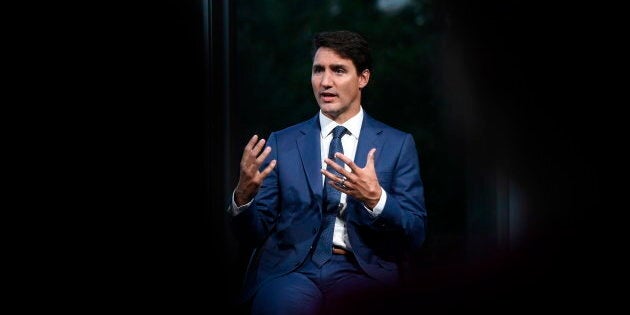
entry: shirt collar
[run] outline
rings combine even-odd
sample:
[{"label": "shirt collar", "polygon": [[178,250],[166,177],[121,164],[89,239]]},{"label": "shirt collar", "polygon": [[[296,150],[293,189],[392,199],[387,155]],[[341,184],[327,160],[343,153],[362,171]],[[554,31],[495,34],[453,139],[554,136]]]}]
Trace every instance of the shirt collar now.
[{"label": "shirt collar", "polygon": [[[341,125],[348,129],[349,133],[358,140],[360,133],[364,114],[361,106],[359,112],[354,116]],[[335,127],[339,125],[334,121],[324,115],[320,110],[319,114],[319,118],[321,133],[321,138],[325,138],[329,134],[330,134]]]}]

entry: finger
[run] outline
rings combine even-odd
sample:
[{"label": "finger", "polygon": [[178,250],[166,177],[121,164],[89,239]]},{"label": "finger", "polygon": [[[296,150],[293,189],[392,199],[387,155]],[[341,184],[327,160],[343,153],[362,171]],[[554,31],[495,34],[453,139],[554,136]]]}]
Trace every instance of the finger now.
[{"label": "finger", "polygon": [[276,159],[272,160],[266,168],[260,173],[261,179],[263,179],[275,168],[276,164]]},{"label": "finger", "polygon": [[325,169],[321,169],[320,172],[328,179],[333,180],[337,179],[337,176],[334,174],[333,174]]},{"label": "finger", "polygon": [[366,168],[367,167],[374,168],[374,158],[376,150],[376,148],[372,148],[369,152],[367,158]]},{"label": "finger", "polygon": [[248,165],[251,163],[249,162],[252,158],[252,150],[258,139],[258,135],[253,135],[245,146],[243,150],[243,152],[241,160],[241,166],[243,169],[244,165]]},{"label": "finger", "polygon": [[340,159],[347,165],[348,165],[351,170],[356,173],[359,168],[358,167],[352,160],[343,154],[339,153],[336,153],[335,156],[336,157]]},{"label": "finger", "polygon": [[325,169],[321,169],[320,172],[327,178],[332,181],[339,181],[340,179],[340,177],[338,175],[331,172]]},{"label": "finger", "polygon": [[348,194],[352,189],[353,191],[353,186],[351,183],[350,185],[348,181],[336,180],[330,180],[326,183],[331,186],[335,188],[337,190]]},{"label": "finger", "polygon": [[265,139],[260,139],[260,141],[258,141],[252,151],[256,156],[261,151],[265,143]]},{"label": "finger", "polygon": [[245,152],[251,151],[255,144],[258,139],[258,135],[253,135],[252,137],[247,144],[244,149]]},{"label": "finger", "polygon": [[340,181],[335,184],[343,190],[346,191],[352,190],[354,188],[353,183],[349,182],[351,181],[345,180],[347,181]]},{"label": "finger", "polygon": [[348,177],[352,176],[351,175],[351,173],[346,170],[338,164],[332,160],[331,160],[327,158],[324,160],[326,164],[330,166],[339,173],[343,176]]},{"label": "finger", "polygon": [[271,147],[267,146],[269,147],[266,147],[262,154],[259,155],[256,159],[256,161],[258,165],[262,164],[262,163],[267,157],[270,153],[271,151]]},{"label": "finger", "polygon": [[336,190],[341,191],[339,192],[344,192],[343,186],[340,186],[339,183],[331,180],[327,182],[330,187],[332,187]]}]

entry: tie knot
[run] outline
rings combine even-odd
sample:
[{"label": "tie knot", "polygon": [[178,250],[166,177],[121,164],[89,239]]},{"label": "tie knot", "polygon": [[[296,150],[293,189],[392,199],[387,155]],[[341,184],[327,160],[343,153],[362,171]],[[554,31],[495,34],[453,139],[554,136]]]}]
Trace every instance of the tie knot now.
[{"label": "tie knot", "polygon": [[343,135],[347,130],[345,127],[341,126],[337,126],[332,130],[333,138],[341,138]]}]

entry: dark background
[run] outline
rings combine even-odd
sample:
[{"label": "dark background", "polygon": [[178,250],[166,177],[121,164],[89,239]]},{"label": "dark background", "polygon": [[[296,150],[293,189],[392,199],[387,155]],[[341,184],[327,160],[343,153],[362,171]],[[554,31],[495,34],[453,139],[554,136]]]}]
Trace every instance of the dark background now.
[{"label": "dark background", "polygon": [[517,310],[605,308],[594,300],[605,265],[600,232],[605,230],[594,213],[602,208],[603,141],[607,124],[601,111],[578,103],[591,101],[593,86],[585,80],[592,69],[583,61],[588,52],[583,40],[590,33],[574,6],[538,4],[522,1],[442,1],[417,2],[389,15],[377,9],[377,1],[299,1],[299,5],[268,1],[202,1],[154,3],[147,7],[108,3],[36,31],[54,35],[42,45],[56,49],[50,55],[55,60],[46,81],[55,92],[70,105],[79,125],[62,133],[75,154],[63,163],[77,167],[70,194],[79,214],[68,216],[74,232],[65,232],[60,245],[71,255],[54,252],[64,273],[52,272],[54,278],[73,288],[54,304],[74,302],[91,309],[130,307],[136,309],[212,311],[224,305],[235,312],[242,311],[231,303],[241,284],[246,256],[226,227],[225,209],[236,181],[241,149],[253,132],[266,137],[270,132],[316,115],[317,108],[309,86],[310,38],[317,31],[344,28],[364,33],[374,49],[376,69],[365,96],[364,109],[374,117],[413,134],[418,146],[429,214],[426,245],[412,262],[406,288],[388,298],[387,310],[394,313],[409,309],[442,312],[476,310],[496,311]]}]

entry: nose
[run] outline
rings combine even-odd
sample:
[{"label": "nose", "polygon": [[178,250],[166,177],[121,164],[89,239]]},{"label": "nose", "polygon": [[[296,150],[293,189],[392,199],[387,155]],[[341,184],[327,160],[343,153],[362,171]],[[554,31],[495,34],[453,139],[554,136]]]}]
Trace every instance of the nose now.
[{"label": "nose", "polygon": [[330,71],[324,71],[322,74],[321,80],[320,84],[325,88],[329,88],[332,87],[332,81],[331,74],[328,72]]}]

